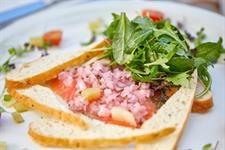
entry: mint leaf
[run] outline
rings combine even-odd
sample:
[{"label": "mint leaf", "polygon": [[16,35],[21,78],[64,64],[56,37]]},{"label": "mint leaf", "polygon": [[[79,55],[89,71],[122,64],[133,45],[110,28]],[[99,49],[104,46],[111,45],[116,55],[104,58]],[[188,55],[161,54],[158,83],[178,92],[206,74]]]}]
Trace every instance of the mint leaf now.
[{"label": "mint leaf", "polygon": [[167,77],[166,78],[167,81],[170,82],[171,82],[175,85],[180,85],[186,87],[190,86],[189,85],[189,80],[187,79],[191,76],[188,74],[186,73],[188,72],[182,72],[184,73],[180,73],[175,75],[170,75]]}]

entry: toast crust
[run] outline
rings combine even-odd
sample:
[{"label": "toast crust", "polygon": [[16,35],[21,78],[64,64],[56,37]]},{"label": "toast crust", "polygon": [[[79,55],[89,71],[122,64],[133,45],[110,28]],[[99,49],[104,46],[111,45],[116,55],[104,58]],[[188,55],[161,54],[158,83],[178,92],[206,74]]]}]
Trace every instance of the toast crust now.
[{"label": "toast crust", "polygon": [[168,135],[174,132],[175,130],[176,129],[172,127],[170,128],[166,128],[156,132],[144,134],[145,135],[140,135],[125,137],[113,139],[114,138],[104,138],[76,139],[56,138],[58,137],[46,136],[44,135],[34,131],[32,127],[32,122],[29,127],[28,133],[32,138],[35,141],[41,145],[49,147],[58,147],[77,148],[84,148],[105,147],[116,146],[120,146],[128,144],[132,142],[137,143],[143,143],[147,141],[151,141],[156,140],[160,138]]},{"label": "toast crust", "polygon": [[[173,133],[166,137],[164,137],[160,139],[157,141],[150,142],[142,144],[139,144],[135,145],[135,150],[149,150],[153,149],[160,150],[163,148],[165,148],[165,143],[167,144],[166,146],[167,150],[176,150],[177,145],[181,137],[186,126],[187,120],[188,122],[188,117],[190,116],[191,108],[192,110],[193,101],[197,85],[197,71],[196,71],[192,74],[194,78],[194,87],[193,87],[194,89],[190,95],[188,96],[189,106],[187,109],[187,114],[184,119],[184,122],[183,122],[181,127],[179,128]],[[161,144],[159,144],[156,143],[160,143]],[[169,145],[168,143],[169,140]],[[157,145],[156,145],[154,144],[158,144]],[[163,146],[160,145],[162,144]]]},{"label": "toast crust", "polygon": [[81,119],[79,115],[75,114],[71,114],[67,112],[62,111],[48,106],[46,105],[41,104],[37,102],[31,98],[22,94],[19,93],[14,89],[10,90],[8,90],[9,94],[15,99],[19,102],[20,102],[25,105],[29,107],[44,113],[56,119],[58,119],[72,124],[77,125],[83,129],[87,129],[89,128],[88,124]]},{"label": "toast crust", "polygon": [[[91,51],[91,50],[84,53],[79,56],[72,59],[51,69],[47,71],[22,80],[17,81],[9,79],[6,78],[5,80],[6,86],[8,89],[17,88],[17,89],[29,87],[36,84],[40,84],[45,82],[55,77],[55,76],[66,68],[67,68],[71,66],[77,66],[81,65],[86,62],[95,57],[100,55],[104,53],[104,51]],[[100,48],[105,46],[109,44],[109,41],[107,40],[103,40],[94,47],[93,49]]]},{"label": "toast crust", "polygon": [[209,99],[204,101],[200,101],[196,100],[193,101],[192,112],[197,113],[205,113],[209,111],[213,106],[214,104],[213,105],[213,101],[212,97]]}]

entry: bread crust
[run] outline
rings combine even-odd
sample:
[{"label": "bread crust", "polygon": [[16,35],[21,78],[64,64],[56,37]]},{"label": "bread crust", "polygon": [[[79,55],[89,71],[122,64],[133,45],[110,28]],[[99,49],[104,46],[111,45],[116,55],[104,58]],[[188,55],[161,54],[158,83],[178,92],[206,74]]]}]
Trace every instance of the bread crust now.
[{"label": "bread crust", "polygon": [[[91,50],[86,52],[81,55],[70,60],[47,71],[40,74],[38,74],[29,78],[27,78],[23,80],[17,81],[9,79],[8,80],[6,76],[5,82],[6,87],[9,89],[17,88],[18,89],[29,87],[33,85],[38,84],[44,83],[49,80],[54,78],[55,76],[66,68],[73,66],[77,66],[81,65],[86,62],[95,57],[104,53],[104,51],[91,51]],[[97,44],[93,49],[100,48],[105,46],[109,44],[109,41],[107,40],[103,40],[103,41]]]},{"label": "bread crust", "polygon": [[[197,85],[197,71],[196,71],[192,74],[194,78],[194,85],[192,93],[188,96],[187,97],[189,102],[189,106],[187,110],[187,116],[185,116],[184,121],[182,124],[183,125],[179,128],[177,128],[176,132],[173,133],[167,137],[160,139],[159,140],[160,146],[157,142],[151,142],[144,144],[137,144],[135,147],[136,150],[149,150],[154,149],[156,145],[154,144],[157,144],[157,146],[156,150],[162,150],[160,149],[165,148],[165,144],[163,143],[166,143],[167,150],[176,150],[176,147],[182,135],[184,130],[189,116],[191,111],[194,97]],[[168,145],[168,140],[170,142]],[[163,146],[161,146],[162,143]]]},{"label": "bread crust", "polygon": [[207,100],[202,101],[196,100],[193,101],[192,112],[197,113],[205,113],[209,111],[213,106],[214,104],[213,105],[213,101],[212,97]]},{"label": "bread crust", "polygon": [[16,89],[11,89],[13,90],[8,90],[9,94],[15,99],[19,102],[20,102],[25,105],[29,107],[44,113],[56,119],[58,119],[72,124],[77,125],[83,129],[88,129],[89,127],[87,123],[82,120],[78,114],[72,114],[50,107],[46,105],[41,104],[37,102],[31,98],[22,94],[18,93]]},{"label": "bread crust", "polygon": [[128,144],[132,142],[137,143],[142,143],[148,141],[153,141],[165,136],[166,136],[174,132],[175,130],[175,128],[166,128],[161,130],[157,132],[144,134],[145,135],[139,135],[126,137],[118,138],[104,138],[76,139],[57,138],[57,137],[46,136],[34,131],[32,127],[32,122],[29,127],[29,129],[28,133],[32,138],[35,141],[41,145],[49,147],[58,147],[77,148],[84,148],[105,147],[116,146],[120,146]]}]

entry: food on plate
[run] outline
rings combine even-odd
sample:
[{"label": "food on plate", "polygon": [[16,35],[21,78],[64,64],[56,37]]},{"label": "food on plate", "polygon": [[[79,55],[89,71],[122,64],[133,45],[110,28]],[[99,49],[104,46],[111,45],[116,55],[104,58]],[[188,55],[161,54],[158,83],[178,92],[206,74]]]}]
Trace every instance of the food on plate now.
[{"label": "food on plate", "polygon": [[62,38],[62,31],[58,30],[55,30],[47,32],[43,35],[43,40],[44,42],[50,44],[48,45],[59,46],[60,45]]},{"label": "food on plate", "polygon": [[[122,144],[126,144],[129,142],[140,142],[149,141],[153,140],[152,136],[157,137],[154,131],[158,131],[160,129],[164,129],[164,131],[157,135],[162,137],[164,133],[171,133],[172,128],[168,128],[168,126],[176,124],[183,125],[191,108],[192,99],[194,95],[195,87],[197,82],[195,73],[194,77],[195,76],[190,85],[192,89],[186,88],[182,88],[172,96],[170,100],[164,105],[159,110],[153,117],[145,122],[144,123],[141,128],[129,128],[110,124],[106,124],[103,122],[95,119],[91,119],[85,115],[80,114],[83,120],[89,124],[90,128],[87,130],[82,130],[71,124],[67,124],[61,121],[47,119],[35,121],[30,124],[29,133],[34,140],[43,145],[49,146],[80,147],[89,147],[94,146],[98,147],[109,146],[114,146]],[[30,97],[30,90],[36,91],[42,89],[47,91],[47,87],[35,86],[29,89],[19,90],[16,92],[23,93],[27,91],[26,95]],[[33,97],[42,98],[38,96],[39,92],[31,94]],[[48,96],[54,98],[54,93],[49,91]],[[137,137],[137,134],[141,136],[142,132],[145,136],[143,137]],[[86,142],[78,140],[82,138]],[[60,128],[62,132],[57,131]],[[47,141],[44,139],[49,139]]]},{"label": "food on plate", "polygon": [[15,112],[11,113],[11,114],[13,118],[16,123],[20,123],[24,122],[24,120],[21,114],[17,112]]},{"label": "food on plate", "polygon": [[41,51],[42,54],[41,55],[42,57],[48,55],[48,48],[54,46],[59,46],[61,42],[62,36],[62,31],[58,30],[53,30],[44,34],[43,36],[35,37],[30,38],[29,42],[24,43],[23,45],[16,48],[12,47],[13,48],[8,49],[8,52],[9,56],[1,66],[0,64],[0,73],[6,74],[7,73],[12,70],[16,68],[16,64],[12,62],[21,57],[27,53],[32,52],[36,50]]},{"label": "food on plate", "polygon": [[[31,123],[29,127],[29,135],[37,142],[45,146],[62,147],[104,147],[125,145],[131,143],[135,143],[138,149],[174,149],[178,142],[183,130],[191,109],[194,97],[196,97],[195,101],[201,103],[208,99],[211,86],[211,77],[206,67],[216,62],[220,54],[225,51],[223,47],[221,38],[216,42],[199,43],[196,47],[192,49],[180,31],[167,20],[164,20],[164,15],[156,11],[144,10],[142,16],[138,16],[132,20],[128,19],[125,13],[118,14],[113,14],[114,19],[104,33],[106,38],[90,50],[78,54],[62,52],[53,54],[25,64],[19,68],[12,71],[6,75],[6,86],[9,93],[13,98],[25,105],[50,116],[53,119],[42,119]],[[54,32],[45,35],[50,43],[57,45],[59,34]],[[198,79],[200,88],[196,91]],[[210,107],[201,109],[205,110]],[[214,49],[214,53],[210,52]]]},{"label": "food on plate", "polygon": [[156,10],[148,9],[143,9],[141,13],[141,16],[150,18],[152,21],[157,22],[155,21],[160,21],[164,19],[164,14],[161,12]]},{"label": "food on plate", "polygon": [[[178,106],[176,111],[183,112],[182,118],[178,122],[183,125],[188,115],[189,109],[190,111],[193,95],[194,97],[195,88],[197,81],[196,74],[193,80],[190,84],[191,88],[181,88],[172,96],[170,100],[168,100],[167,104],[162,106],[154,116],[150,119],[145,121],[142,125],[142,127],[134,129],[115,125],[108,123],[107,124],[101,121],[91,119],[85,115],[79,114],[82,120],[87,123],[89,127],[87,130],[83,130],[74,126],[73,128],[63,120],[64,122],[60,121],[48,120],[43,120],[35,122],[30,125],[29,133],[34,140],[44,145],[51,146],[79,147],[92,147],[91,143],[95,141],[96,142],[95,146],[100,147],[124,144],[131,142],[137,142],[150,141],[154,139],[171,133],[174,129],[172,124],[172,126],[166,122],[170,120],[170,116],[176,116],[181,113],[174,112],[174,109],[169,109],[175,105]],[[42,110],[37,105],[41,104],[48,109],[50,113],[54,115],[53,111],[48,107],[57,107],[62,109],[62,112],[69,111],[68,105],[63,104],[64,100],[60,97],[54,94],[54,92],[47,87],[43,87],[39,85],[35,85],[31,87],[26,89],[17,89],[19,90],[10,89],[9,92],[16,99],[21,102],[28,104],[28,106],[32,106],[36,109],[45,113],[47,112]],[[63,140],[61,137],[61,132],[57,132],[60,134],[55,135],[55,129],[59,127],[64,127],[70,129],[73,135],[67,134]],[[49,128],[48,125],[52,126],[51,130],[45,134],[46,133],[40,132],[44,130],[39,125],[41,122],[41,126],[45,128]],[[102,133],[104,131],[104,135],[100,134],[96,134],[96,138],[90,138],[93,133],[93,130],[98,133]],[[83,141],[80,141],[80,135],[84,135],[83,139],[86,139],[86,146]],[[50,138],[52,142],[45,141],[41,139],[45,139]],[[113,135],[117,137],[116,139],[112,139]],[[42,61],[44,65],[47,61],[47,58],[46,61]],[[112,131],[114,132],[105,133],[107,131]],[[100,143],[96,141],[102,141]],[[160,125],[157,123],[161,122]],[[186,105],[181,105],[183,103]],[[137,136],[141,134],[142,132],[141,136]],[[121,136],[121,132],[123,133]]]}]

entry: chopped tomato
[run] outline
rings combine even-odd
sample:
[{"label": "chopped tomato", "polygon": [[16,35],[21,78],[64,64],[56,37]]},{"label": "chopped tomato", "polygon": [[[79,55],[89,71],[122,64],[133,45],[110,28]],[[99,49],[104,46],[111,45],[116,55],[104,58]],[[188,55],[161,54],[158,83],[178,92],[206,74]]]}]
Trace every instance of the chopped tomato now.
[{"label": "chopped tomato", "polygon": [[43,38],[45,42],[50,44],[54,46],[59,46],[61,42],[62,36],[62,31],[58,30],[52,30],[54,31],[50,31],[44,34],[43,37]]},{"label": "chopped tomato", "polygon": [[76,88],[76,85],[74,80],[72,84],[69,85],[71,86],[66,86],[63,82],[63,81],[56,78],[57,79],[53,79],[48,82],[49,87],[58,95],[62,97],[65,101],[71,100],[74,96]]},{"label": "chopped tomato", "polygon": [[146,107],[148,113],[145,117],[146,120],[152,117],[153,115],[157,110],[157,108],[154,103],[153,103],[149,101],[150,102],[145,102],[144,104]]},{"label": "chopped tomato", "polygon": [[163,20],[164,18],[164,16],[162,12],[154,10],[149,9],[145,9],[143,10],[142,10],[141,14],[143,17],[147,17],[153,20],[154,22]]}]

